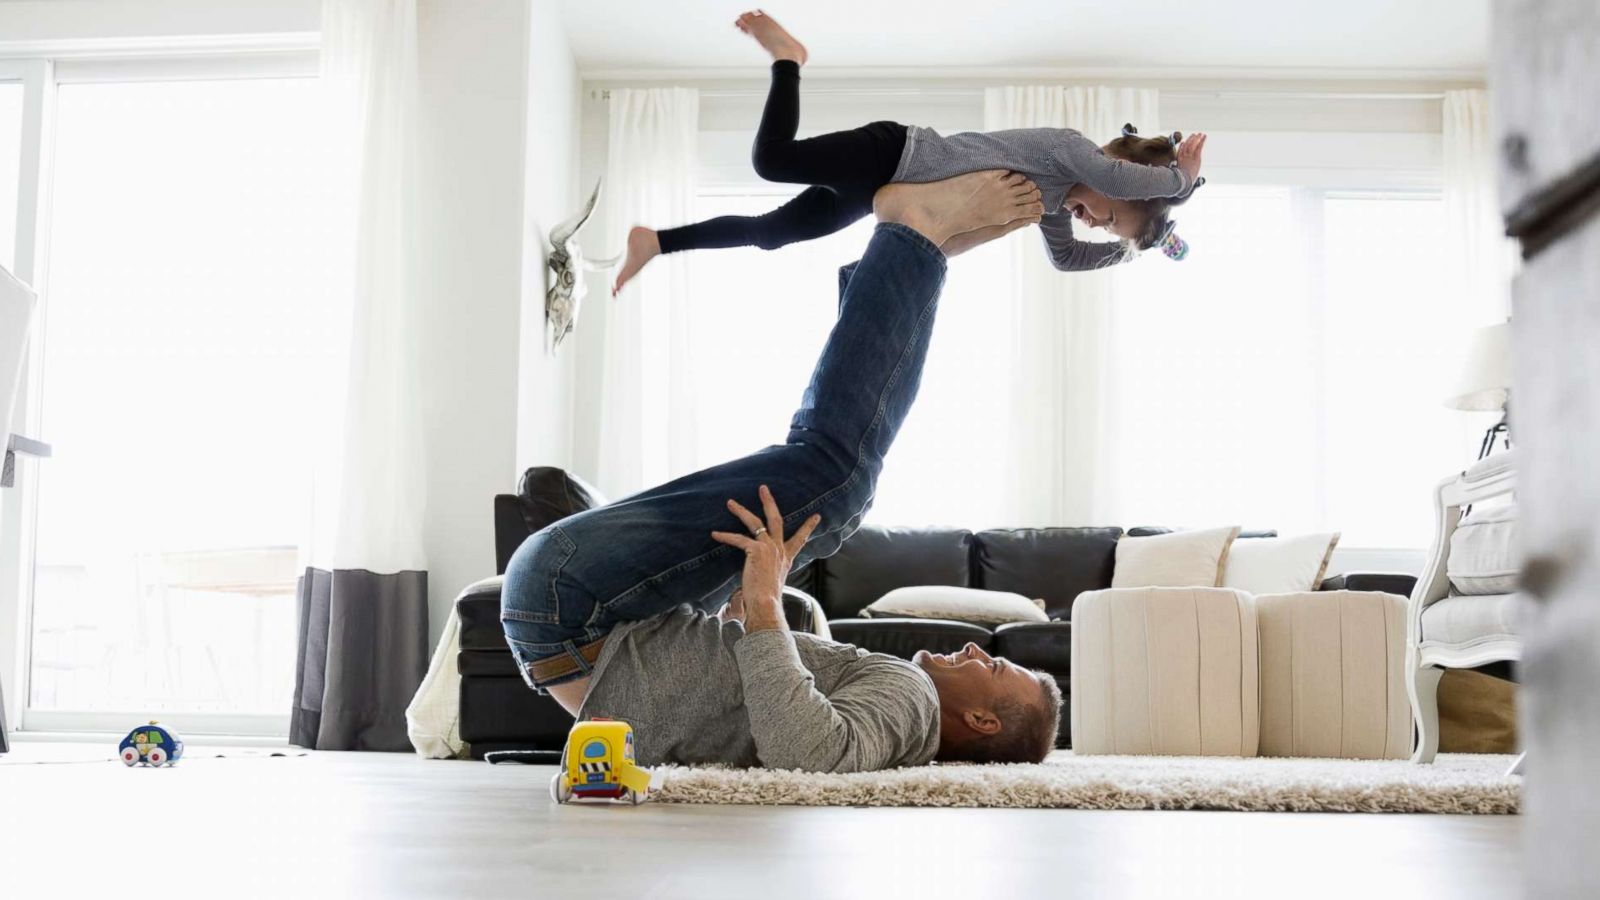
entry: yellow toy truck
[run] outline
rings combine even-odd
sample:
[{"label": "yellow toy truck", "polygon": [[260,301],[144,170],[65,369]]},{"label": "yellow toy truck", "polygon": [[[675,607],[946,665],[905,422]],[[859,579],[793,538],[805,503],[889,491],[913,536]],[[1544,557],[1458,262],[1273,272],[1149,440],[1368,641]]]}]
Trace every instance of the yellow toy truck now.
[{"label": "yellow toy truck", "polygon": [[632,728],[627,722],[599,719],[577,722],[569,734],[562,758],[560,770],[553,776],[550,786],[551,796],[558,803],[564,803],[573,797],[623,799],[637,806],[647,799],[651,773],[635,764]]}]

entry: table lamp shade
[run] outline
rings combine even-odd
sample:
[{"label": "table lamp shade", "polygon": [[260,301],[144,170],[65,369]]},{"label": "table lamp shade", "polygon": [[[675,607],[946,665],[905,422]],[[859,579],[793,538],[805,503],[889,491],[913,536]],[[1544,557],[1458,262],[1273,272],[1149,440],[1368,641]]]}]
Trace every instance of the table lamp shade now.
[{"label": "table lamp shade", "polygon": [[1510,322],[1504,322],[1476,329],[1472,334],[1467,354],[1458,379],[1444,405],[1458,410],[1479,411],[1500,411],[1506,408],[1511,387]]}]

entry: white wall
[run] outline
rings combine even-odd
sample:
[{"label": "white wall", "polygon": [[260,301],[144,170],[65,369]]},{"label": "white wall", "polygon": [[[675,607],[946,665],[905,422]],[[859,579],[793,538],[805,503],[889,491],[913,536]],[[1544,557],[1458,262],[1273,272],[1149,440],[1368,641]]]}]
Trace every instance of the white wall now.
[{"label": "white wall", "polygon": [[[510,487],[515,471],[524,264],[526,143],[531,74],[547,75],[545,63],[530,67],[531,6],[523,0],[421,0],[419,7],[422,226],[419,244],[422,262],[424,403],[428,448],[426,545],[429,560],[431,629],[436,638],[461,587],[494,572],[492,496]],[[546,206],[559,187],[541,181],[534,193],[534,207]],[[560,43],[541,33],[539,46],[546,51]]]},{"label": "white wall", "polygon": [[429,562],[431,629],[436,638],[461,587],[494,573],[492,495],[510,491],[521,468],[537,464],[567,465],[571,454],[571,347],[552,359],[544,350],[545,231],[573,210],[577,152],[578,77],[556,6],[523,0],[420,0],[419,13],[423,225],[420,243],[424,300],[424,398],[429,457],[426,539]]},{"label": "white wall", "polygon": [[22,0],[0,3],[0,42],[204,35],[236,35],[318,31],[321,0],[129,0]]},{"label": "white wall", "polygon": [[[543,298],[549,284],[544,234],[575,211],[581,198],[577,189],[579,78],[556,3],[533,2],[530,20],[527,83],[527,134],[525,160],[523,289],[515,460],[517,472],[534,465],[572,466],[573,377],[578,345],[571,335],[556,354],[548,353]],[[602,293],[586,297],[591,311],[606,299]],[[584,182],[585,193],[593,182]]]}]

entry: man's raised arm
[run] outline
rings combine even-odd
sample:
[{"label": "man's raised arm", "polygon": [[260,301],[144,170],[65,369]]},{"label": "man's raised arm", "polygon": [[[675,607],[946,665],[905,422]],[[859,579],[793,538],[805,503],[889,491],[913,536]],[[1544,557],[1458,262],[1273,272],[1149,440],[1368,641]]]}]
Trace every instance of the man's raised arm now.
[{"label": "man's raised arm", "polygon": [[728,507],[749,528],[749,536],[717,531],[715,539],[744,550],[746,556],[741,591],[746,634],[734,646],[752,733],[761,763],[772,768],[836,772],[867,771],[887,768],[903,757],[909,744],[920,743],[929,726],[926,703],[917,704],[918,694],[931,695],[933,690],[917,674],[891,662],[866,661],[866,670],[830,697],[816,690],[813,674],[803,665],[781,608],[782,587],[790,565],[820,519],[812,516],[789,541],[784,541],[782,519],[767,487],[761,486],[765,522],[731,499]]}]

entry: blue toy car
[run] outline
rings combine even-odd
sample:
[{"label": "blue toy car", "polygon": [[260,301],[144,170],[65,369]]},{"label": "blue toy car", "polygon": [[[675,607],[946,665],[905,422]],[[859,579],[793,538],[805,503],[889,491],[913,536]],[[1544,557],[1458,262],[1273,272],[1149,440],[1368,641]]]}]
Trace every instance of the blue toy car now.
[{"label": "blue toy car", "polygon": [[119,751],[122,761],[129,767],[140,764],[158,767],[162,765],[174,765],[182,756],[184,745],[180,738],[168,729],[159,726],[155,720],[146,725],[135,729],[119,744]]}]

